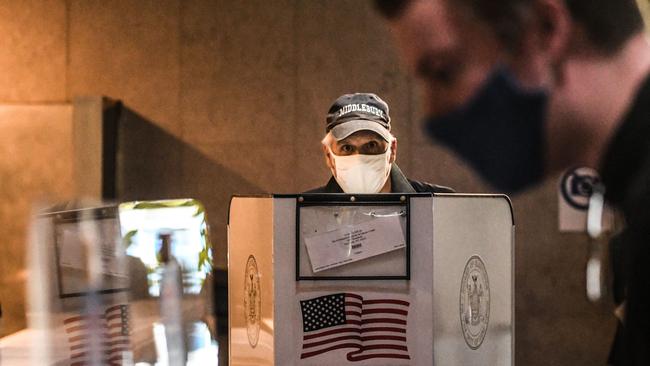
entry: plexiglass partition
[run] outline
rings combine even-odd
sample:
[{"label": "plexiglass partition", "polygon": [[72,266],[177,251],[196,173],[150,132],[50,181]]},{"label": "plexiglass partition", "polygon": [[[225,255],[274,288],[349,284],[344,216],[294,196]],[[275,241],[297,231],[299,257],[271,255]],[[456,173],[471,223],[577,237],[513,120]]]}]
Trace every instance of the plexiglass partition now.
[{"label": "plexiglass partition", "polygon": [[64,204],[41,210],[32,220],[28,249],[29,281],[28,328],[4,338],[0,363],[11,365],[217,365],[218,353],[212,296],[212,254],[204,208],[200,202],[189,199],[109,204]]}]

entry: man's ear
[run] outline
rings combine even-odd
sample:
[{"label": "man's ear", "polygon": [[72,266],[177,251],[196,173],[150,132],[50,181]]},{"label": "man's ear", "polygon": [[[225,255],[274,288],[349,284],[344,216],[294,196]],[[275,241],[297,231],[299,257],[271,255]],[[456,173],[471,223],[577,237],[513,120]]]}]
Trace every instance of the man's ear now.
[{"label": "man's ear", "polygon": [[393,138],[390,148],[391,149],[391,153],[390,162],[391,164],[395,162],[396,161],[397,147],[397,138]]},{"label": "man's ear", "polygon": [[574,38],[578,37],[577,29],[564,0],[538,0],[536,10],[539,21],[540,36],[539,40],[542,48],[542,54],[546,55],[546,62],[551,66],[553,78],[553,84],[560,85],[564,84],[564,64],[570,50],[576,48],[571,43],[578,41]]},{"label": "man's ear", "polygon": [[330,152],[327,146],[323,145],[321,145],[323,150],[325,162],[328,168],[334,172],[335,170],[335,168],[333,160],[330,155]]},{"label": "man's ear", "polygon": [[558,72],[567,52],[571,47],[573,24],[570,14],[565,4],[565,0],[535,0],[531,12],[531,16],[526,19],[523,28],[524,35],[516,56],[517,60],[513,65],[515,71],[524,85],[538,86],[552,84],[557,82],[561,83],[562,75]]},{"label": "man's ear", "polygon": [[564,0],[537,0],[536,12],[538,14],[541,45],[548,54],[552,63],[556,63],[564,58],[570,45],[572,33],[572,26],[573,22],[569,11]]}]

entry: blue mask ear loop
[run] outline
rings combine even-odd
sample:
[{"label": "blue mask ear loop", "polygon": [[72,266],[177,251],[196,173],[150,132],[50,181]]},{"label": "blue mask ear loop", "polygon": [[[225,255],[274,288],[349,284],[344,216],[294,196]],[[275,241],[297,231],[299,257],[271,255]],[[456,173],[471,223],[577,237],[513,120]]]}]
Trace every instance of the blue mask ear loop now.
[{"label": "blue mask ear loop", "polygon": [[586,267],[586,294],[588,299],[592,302],[597,302],[602,299],[606,288],[605,283],[603,267],[603,248],[602,240],[598,240],[601,236],[603,231],[602,224],[602,220],[604,209],[604,198],[605,188],[602,183],[598,183],[593,186],[592,196],[590,196],[587,217],[587,232],[590,238],[589,249],[589,257]]}]

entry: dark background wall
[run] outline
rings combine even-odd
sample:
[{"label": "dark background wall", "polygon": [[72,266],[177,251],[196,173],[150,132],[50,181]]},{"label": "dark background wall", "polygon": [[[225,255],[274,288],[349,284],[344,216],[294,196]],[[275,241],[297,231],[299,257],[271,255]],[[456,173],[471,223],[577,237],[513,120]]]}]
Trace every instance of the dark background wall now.
[{"label": "dark background wall", "polygon": [[[162,152],[173,151],[163,165],[160,160],[142,161],[142,155],[126,157],[158,174],[161,186],[142,187],[135,183],[129,199],[160,192],[166,196],[190,196],[205,201],[214,238],[217,267],[225,267],[227,206],[231,194],[270,192],[285,193],[301,191],[323,184],[330,175],[324,165],[319,142],[324,133],[324,115],[333,99],[344,92],[373,91],[389,102],[399,143],[398,163],[410,177],[451,186],[466,193],[490,191],[460,161],[422,136],[416,86],[402,71],[390,36],[368,1],[341,0],[213,1],[204,0],[102,1],[4,1],[0,1],[0,104],[22,107],[65,104],[78,95],[99,94],[122,100],[130,109],[155,126],[155,133],[179,148],[154,146]],[[591,305],[584,296],[584,272],[588,243],[583,235],[557,233],[556,182],[552,180],[513,199],[517,227],[516,272],[516,361],[522,365],[604,365],[614,325],[610,304]],[[6,315],[4,334],[23,327],[21,292],[25,280],[23,251],[27,218],[31,200],[44,194],[57,199],[72,196],[70,123],[64,111],[49,119],[24,117],[0,107],[0,146],[20,146],[24,150],[0,150],[0,220],[0,258],[11,255],[13,260],[0,260],[2,284],[0,296]]]}]

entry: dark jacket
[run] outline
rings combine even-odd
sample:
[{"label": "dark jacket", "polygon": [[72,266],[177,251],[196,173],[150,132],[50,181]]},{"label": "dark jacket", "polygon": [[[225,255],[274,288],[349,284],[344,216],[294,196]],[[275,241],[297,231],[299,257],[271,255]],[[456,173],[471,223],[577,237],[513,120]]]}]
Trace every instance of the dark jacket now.
[{"label": "dark jacket", "polygon": [[[452,193],[455,191],[448,187],[430,184],[431,183],[422,182],[408,179],[402,172],[396,164],[392,164],[390,173],[391,185],[391,193],[414,193],[418,192],[441,193]],[[304,193],[344,193],[341,187],[339,186],[334,177],[331,177],[326,185],[315,189],[310,190]]]},{"label": "dark jacket", "polygon": [[624,230],[612,243],[615,277],[615,293],[617,302],[625,298],[625,324],[620,331],[621,338],[617,339],[619,349],[611,363],[618,365],[650,365],[650,75],[638,91],[635,99],[625,118],[608,146],[601,162],[600,170],[606,190],[606,199],[614,206],[621,210],[625,218],[626,226]]}]

